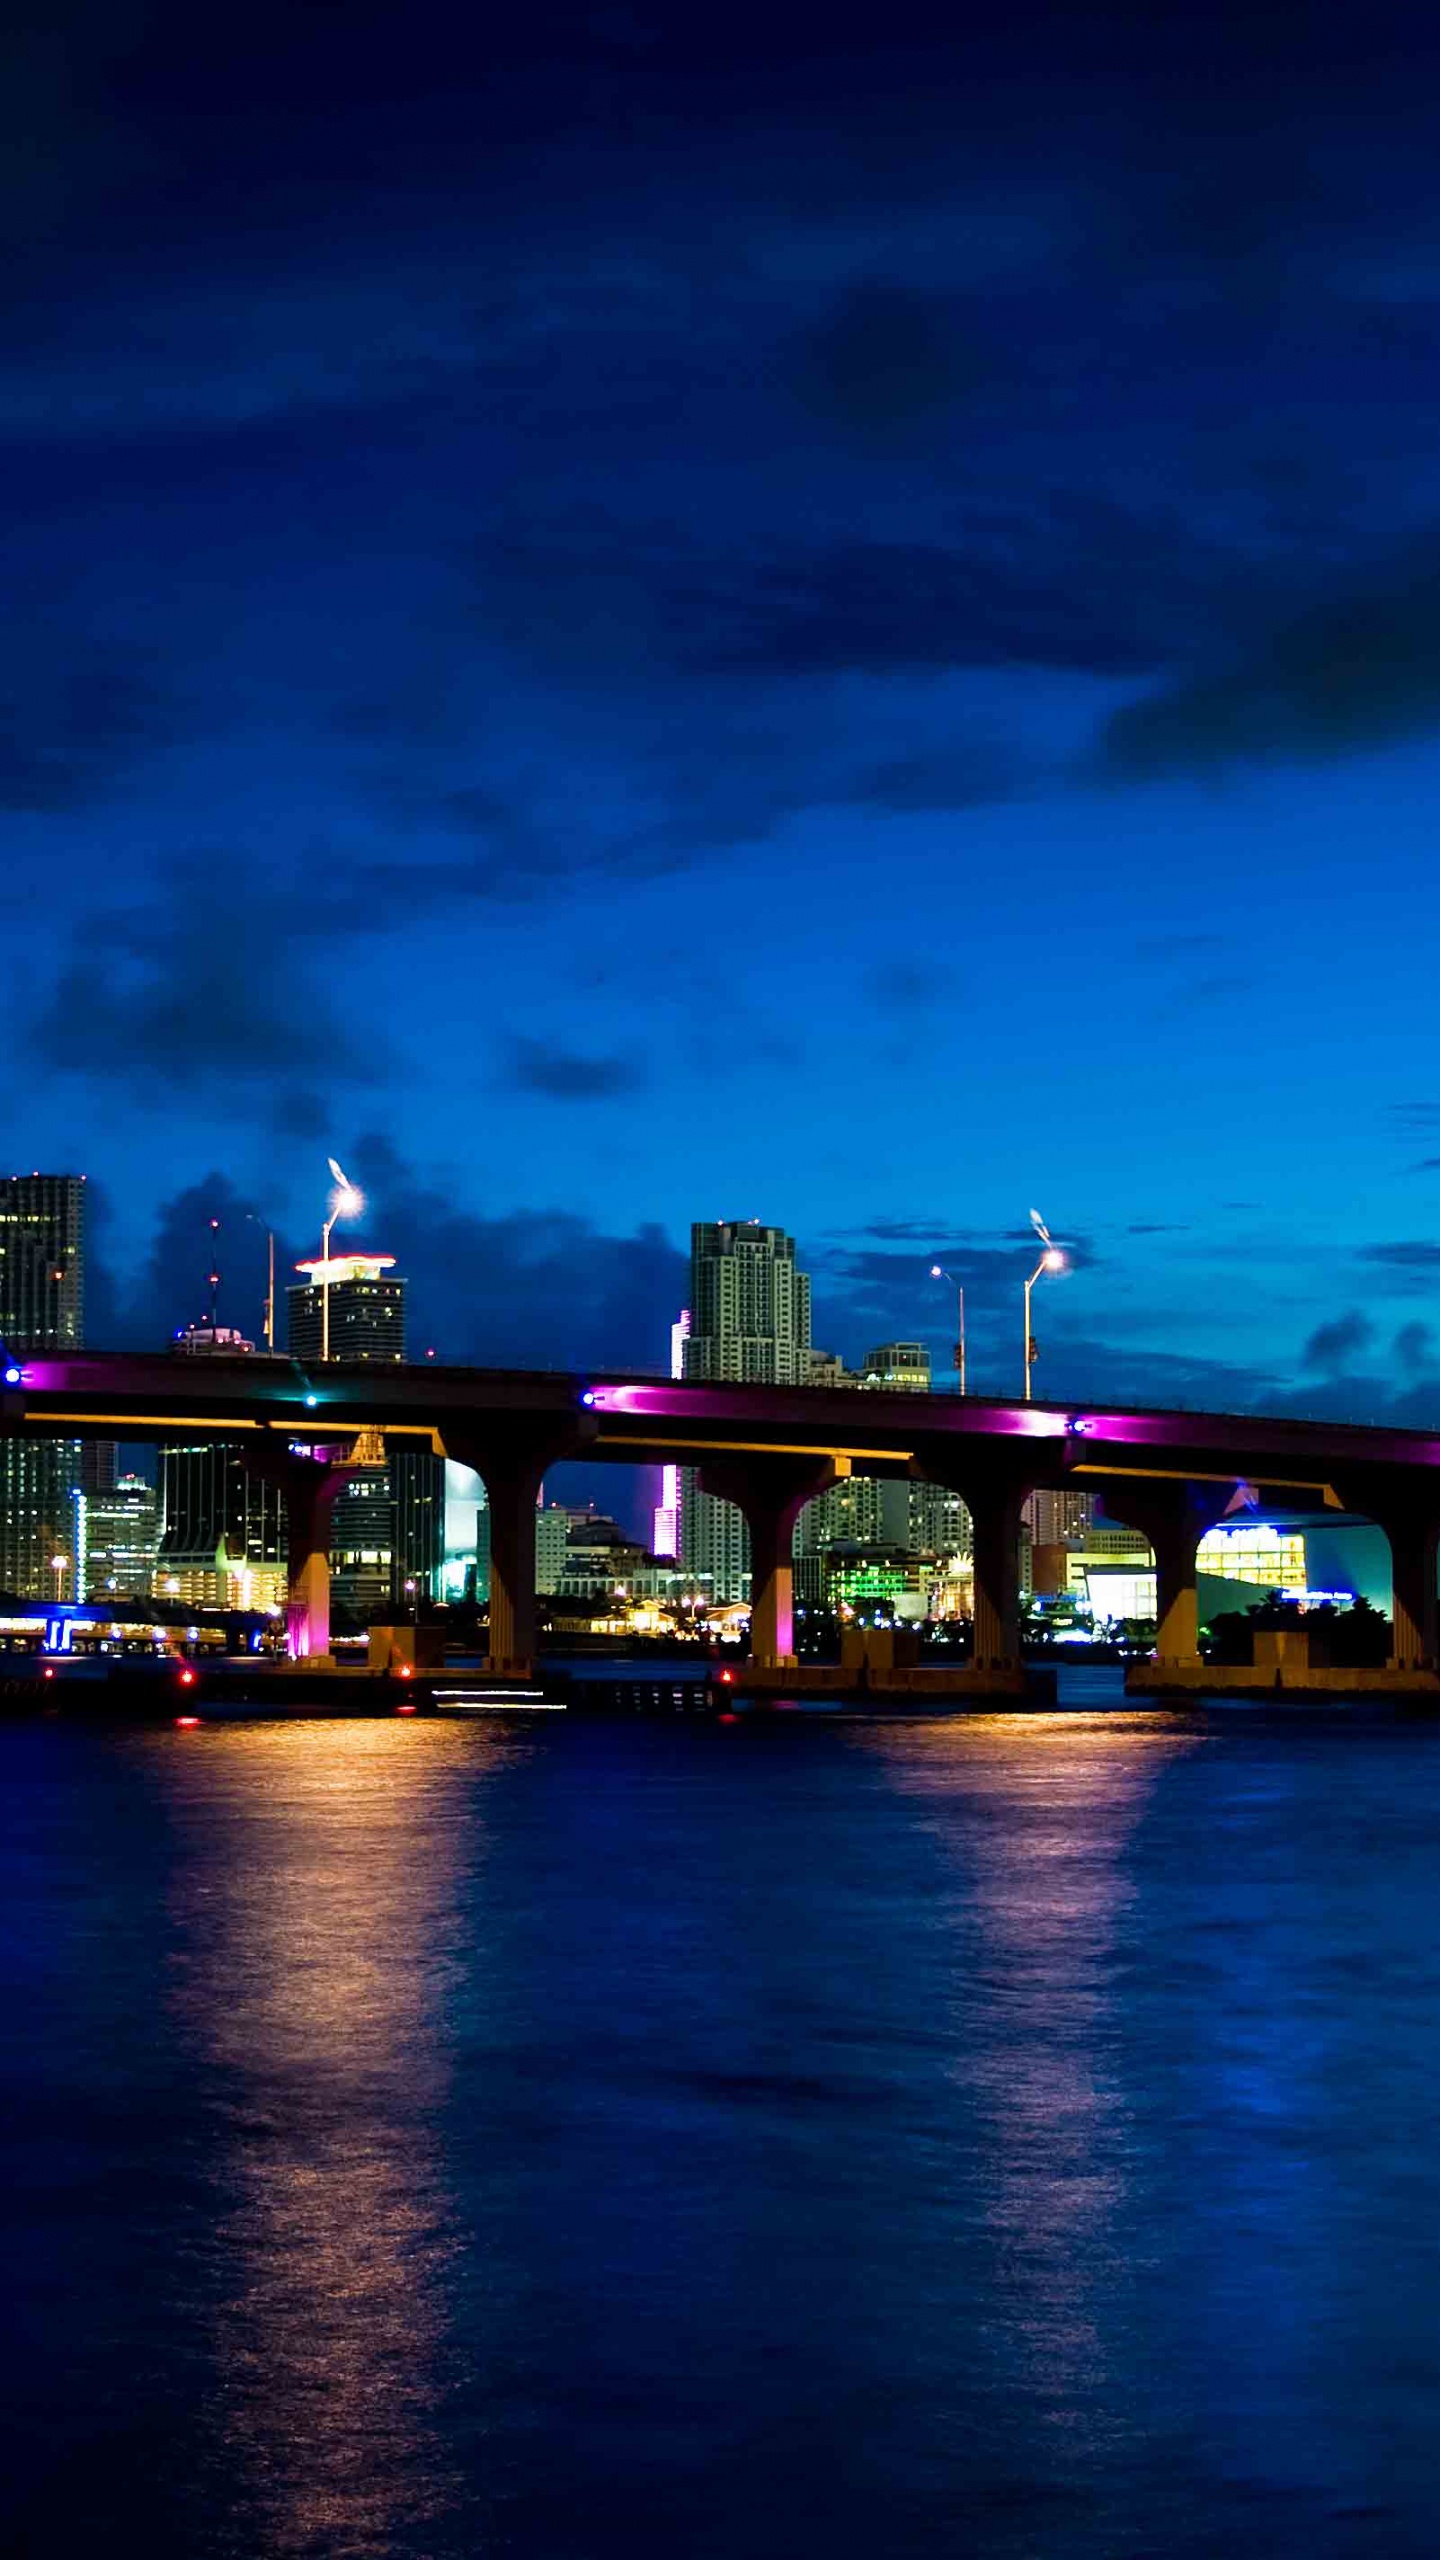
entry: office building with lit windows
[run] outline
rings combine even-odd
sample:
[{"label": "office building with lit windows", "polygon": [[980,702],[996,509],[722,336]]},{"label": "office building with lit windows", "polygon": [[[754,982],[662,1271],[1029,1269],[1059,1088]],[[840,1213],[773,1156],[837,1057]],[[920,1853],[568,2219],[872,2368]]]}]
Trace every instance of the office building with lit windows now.
[{"label": "office building with lit windows", "polygon": [[[684,1376],[688,1379],[795,1385],[809,1383],[811,1367],[811,1291],[809,1278],[796,1267],[794,1240],[782,1230],[748,1220],[694,1224],[691,1237],[690,1331],[683,1344]],[[700,1490],[694,1470],[686,1469],[682,1486],[681,1554],[687,1572],[704,1580],[717,1601],[734,1602],[748,1597],[750,1565],[748,1533],[739,1509]]]},{"label": "office building with lit windows", "polygon": [[[387,1611],[404,1613],[420,1598],[440,1597],[445,1563],[445,1460],[428,1449],[410,1445],[384,1453],[383,1446],[335,1497],[331,1539],[332,1599],[336,1609],[367,1621]],[[303,1367],[319,1366],[328,1348],[331,1362],[397,1364],[406,1358],[406,1280],[396,1272],[392,1255],[358,1253],[299,1264],[302,1279],[287,1289],[288,1348]]]},{"label": "office building with lit windows", "polygon": [[[8,1359],[22,1364],[27,1353],[79,1349],[84,1341],[85,1177],[34,1173],[0,1179],[0,1341]],[[75,1495],[81,1480],[80,1444],[71,1441],[5,1439],[0,1445],[0,1590],[21,1597],[76,1596]]]}]

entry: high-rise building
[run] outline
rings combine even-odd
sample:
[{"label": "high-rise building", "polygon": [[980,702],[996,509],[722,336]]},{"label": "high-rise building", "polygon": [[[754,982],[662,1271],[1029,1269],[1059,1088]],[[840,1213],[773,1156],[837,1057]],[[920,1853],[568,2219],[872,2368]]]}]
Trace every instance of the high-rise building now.
[{"label": "high-rise building", "polygon": [[156,1489],[141,1475],[124,1474],[109,1488],[91,1492],[80,1486],[76,1493],[76,1549],[78,1596],[85,1600],[150,1597],[153,1589],[158,1557],[159,1517]]},{"label": "high-rise building", "polygon": [[[159,1539],[154,1586],[157,1593],[195,1607],[278,1609],[284,1602],[287,1584],[285,1503],[281,1486],[246,1467],[243,1444],[199,1439],[165,1443],[159,1450]],[[256,1346],[237,1329],[209,1321],[182,1327],[171,1345],[177,1356],[192,1359],[252,1356]]]},{"label": "high-rise building", "polygon": [[303,1364],[323,1359],[328,1330],[328,1356],[332,1361],[392,1363],[405,1360],[405,1281],[394,1273],[394,1256],[353,1254],[297,1265],[307,1278],[287,1288],[289,1350]]},{"label": "high-rise building", "polygon": [[[660,1499],[653,1516],[652,1548],[656,1557],[676,1559],[680,1551],[681,1472],[677,1465],[667,1464],[661,1468]],[[685,1346],[691,1330],[690,1310],[684,1309],[671,1328],[670,1376],[676,1380],[684,1377]]]},{"label": "high-rise building", "polygon": [[[85,1184],[83,1176],[34,1174],[0,1179],[0,1340],[9,1356],[22,1362],[27,1353],[80,1348],[84,1334],[84,1258]],[[0,1590],[25,1597],[54,1596],[58,1586],[75,1593],[75,1494],[80,1478],[80,1443],[6,1438],[0,1445]]]},{"label": "high-rise building", "polygon": [[[689,1379],[796,1385],[810,1382],[811,1365],[811,1294],[809,1278],[796,1267],[794,1240],[782,1230],[750,1221],[696,1223],[692,1228],[690,1308],[691,1330],[684,1344],[684,1375]],[[682,1553],[686,1570],[707,1582],[716,1601],[735,1602],[748,1596],[750,1566],[748,1532],[736,1507],[700,1491],[693,1470],[685,1470],[682,1491]]]},{"label": "high-rise building", "polygon": [[808,1381],[811,1340],[811,1291],[809,1277],[796,1268],[794,1240],[781,1229],[749,1221],[697,1223],[691,1229],[691,1329],[685,1348],[685,1375],[689,1378],[762,1383],[800,1384]]},{"label": "high-rise building", "polygon": [[[353,1478],[335,1500],[332,1531],[332,1594],[337,1605],[367,1619],[386,1609],[405,1610],[418,1595],[437,1598],[442,1586],[445,1549],[445,1460],[424,1448],[392,1450]],[[326,1353],[335,1362],[401,1363],[406,1357],[406,1283],[389,1255],[356,1254],[299,1264],[304,1278],[286,1290],[290,1354],[306,1366],[319,1365]]]}]

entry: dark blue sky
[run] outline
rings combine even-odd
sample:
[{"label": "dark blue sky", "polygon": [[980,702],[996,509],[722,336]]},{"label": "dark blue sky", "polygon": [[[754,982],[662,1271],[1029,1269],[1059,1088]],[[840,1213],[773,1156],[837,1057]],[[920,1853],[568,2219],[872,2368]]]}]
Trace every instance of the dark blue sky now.
[{"label": "dark blue sky", "polygon": [[1015,1386],[1030,1204],[1079,1247],[1040,1324],[1052,1389],[1436,1416],[1440,1093],[1435,1022],[1440,758],[1440,170],[1434,24],[1421,10],[1012,7],[973,29],[966,12],[532,7],[518,14],[291,4],[224,20],[99,0],[36,13],[5,64],[0,487],[9,606],[0,649],[9,1001],[0,1094],[15,1167],[81,1165],[104,1196],[92,1333],[144,1335],[197,1310],[209,1204],[225,1211],[231,1315],[255,1322],[256,1209],[312,1250],[332,1148],[372,1189],[369,1239],[398,1253],[442,1355],[574,1359],[661,1358],[690,1217],[755,1214],[793,1227],[816,1279],[818,1337],[855,1356],[882,1331],[950,1333],[927,1267],[936,1247],[971,1281],[973,1382]]}]

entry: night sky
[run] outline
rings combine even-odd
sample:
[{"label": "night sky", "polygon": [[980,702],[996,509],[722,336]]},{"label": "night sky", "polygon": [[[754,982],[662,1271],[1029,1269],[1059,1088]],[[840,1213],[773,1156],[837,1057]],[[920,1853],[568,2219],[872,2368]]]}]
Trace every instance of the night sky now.
[{"label": "night sky", "polygon": [[972,1385],[1016,1388],[1030,1206],[1075,1246],[1075,1270],[1037,1299],[1038,1391],[1436,1419],[1440,722],[1440,145],[1433,13],[1314,6],[958,9],[261,7],[221,14],[106,4],[37,9],[5,62],[0,497],[7,574],[0,685],[8,994],[0,1091],[12,1169],[85,1169],[96,1191],[91,1340],[154,1340],[203,1306],[209,1215],[222,1215],[223,1315],[256,1328],[263,1221],[313,1253],[333,1150],[373,1197],[363,1236],[411,1274],[419,1343],[448,1358],[661,1361],[691,1218],[752,1215],[790,1227],[816,1280],[816,1339],[853,1357],[885,1333],[951,1338],[936,1252],[968,1280]]}]

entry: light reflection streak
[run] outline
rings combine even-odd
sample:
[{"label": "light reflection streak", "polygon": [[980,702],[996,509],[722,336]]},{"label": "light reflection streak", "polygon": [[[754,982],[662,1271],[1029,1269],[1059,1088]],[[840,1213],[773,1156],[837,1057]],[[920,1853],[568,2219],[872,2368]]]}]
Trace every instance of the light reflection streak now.
[{"label": "light reflection streak", "polygon": [[865,1744],[886,1759],[894,1787],[916,1798],[954,1879],[943,1917],[951,1930],[949,2021],[960,2122],[980,2161],[976,2192],[995,2258],[993,2355],[1045,2425],[1069,2437],[1076,2454],[1092,2453],[1125,2418],[1107,2402],[1107,2337],[1116,2334],[1130,2277],[1122,2219],[1135,2161],[1119,2048],[1115,1971],[1130,1888],[1125,1850],[1163,1767],[1198,1744],[1160,1714],[989,1716],[924,1727],[869,1727]]},{"label": "light reflection streak", "polygon": [[[469,1790],[455,1784],[453,1733],[350,1722],[233,1729],[207,1735],[207,1767],[186,1800],[192,1852],[183,1881],[181,2015],[207,2059],[217,2115],[219,2223],[213,2237],[221,2290],[214,2321],[225,2473],[253,2513],[255,2546],[279,2553],[385,2553],[455,2507],[462,2488],[443,2443],[448,2265],[461,2242],[443,2158],[441,2121],[448,2081],[442,2007],[458,1958],[453,1932]],[[466,1734],[473,1766],[486,1754],[486,1740]]]}]

